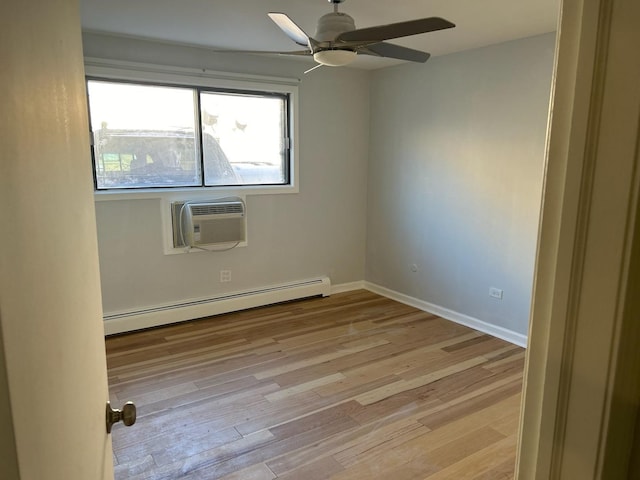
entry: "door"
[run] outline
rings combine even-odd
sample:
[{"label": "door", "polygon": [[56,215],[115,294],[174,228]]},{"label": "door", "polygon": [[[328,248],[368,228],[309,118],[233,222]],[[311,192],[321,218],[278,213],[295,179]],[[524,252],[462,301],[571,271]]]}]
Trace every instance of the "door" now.
[{"label": "door", "polygon": [[0,112],[0,339],[0,428],[0,479],[88,480],[113,478],[111,443],[105,427],[105,403],[108,398],[92,181],[89,157],[86,103],[78,4],[76,0],[5,0],[0,5],[0,90],[2,97]]}]

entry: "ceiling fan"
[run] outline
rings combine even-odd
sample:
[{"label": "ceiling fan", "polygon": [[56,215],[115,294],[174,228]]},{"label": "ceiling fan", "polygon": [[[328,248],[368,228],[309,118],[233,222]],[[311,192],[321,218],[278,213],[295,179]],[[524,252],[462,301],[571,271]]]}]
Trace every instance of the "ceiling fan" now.
[{"label": "ceiling fan", "polygon": [[309,36],[284,13],[269,13],[268,15],[285,34],[298,45],[307,47],[303,50],[286,52],[251,52],[255,53],[272,53],[284,55],[293,55],[312,56],[318,64],[312,70],[323,65],[330,66],[343,66],[353,61],[360,54],[391,58],[415,62],[426,62],[431,54],[385,42],[387,40],[435,31],[456,27],[453,23],[438,17],[431,17],[384,25],[356,29],[354,20],[350,15],[338,11],[339,4],[345,0],[327,0],[334,5],[333,12],[323,15],[319,20],[314,38]]}]

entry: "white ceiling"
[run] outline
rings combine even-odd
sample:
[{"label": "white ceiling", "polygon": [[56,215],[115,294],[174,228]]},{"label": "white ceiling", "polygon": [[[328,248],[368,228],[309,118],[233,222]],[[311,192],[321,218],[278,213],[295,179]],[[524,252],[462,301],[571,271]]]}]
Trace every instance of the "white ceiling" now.
[{"label": "white ceiling", "polygon": [[[80,0],[82,24],[84,30],[118,34],[221,49],[264,50],[286,51],[299,49],[267,16],[267,12],[283,12],[290,16],[308,35],[313,36],[318,17],[333,10],[329,0]],[[434,16],[442,17],[456,24],[456,28],[398,39],[390,42],[435,54],[441,55],[554,31],[557,23],[559,0],[395,0],[386,2],[367,0],[346,0],[340,7],[340,11],[350,14],[355,20],[357,28]],[[363,55],[352,65],[361,68],[372,69],[402,63],[396,60],[367,57]]]}]

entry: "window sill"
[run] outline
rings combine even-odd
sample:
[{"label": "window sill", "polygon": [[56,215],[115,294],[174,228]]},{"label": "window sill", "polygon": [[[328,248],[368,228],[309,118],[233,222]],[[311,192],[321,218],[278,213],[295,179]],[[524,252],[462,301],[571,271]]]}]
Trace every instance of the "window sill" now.
[{"label": "window sill", "polygon": [[197,187],[161,188],[126,190],[104,190],[94,191],[94,200],[97,202],[104,201],[127,200],[163,199],[171,201],[194,199],[203,199],[218,198],[230,196],[243,196],[278,194],[294,194],[299,192],[297,185],[275,185],[271,186],[259,185],[252,186],[248,185],[246,186],[210,187],[209,188]]}]

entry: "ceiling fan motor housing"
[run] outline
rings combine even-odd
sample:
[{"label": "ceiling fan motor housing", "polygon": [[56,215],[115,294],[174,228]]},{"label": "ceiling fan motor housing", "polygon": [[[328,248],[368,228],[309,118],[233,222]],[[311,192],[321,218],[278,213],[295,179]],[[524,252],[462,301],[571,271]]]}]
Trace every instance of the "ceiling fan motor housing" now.
[{"label": "ceiling fan motor housing", "polygon": [[347,14],[339,12],[332,12],[322,16],[318,21],[316,33],[314,39],[320,42],[331,42],[340,34],[345,32],[355,30],[355,23],[353,18]]}]

